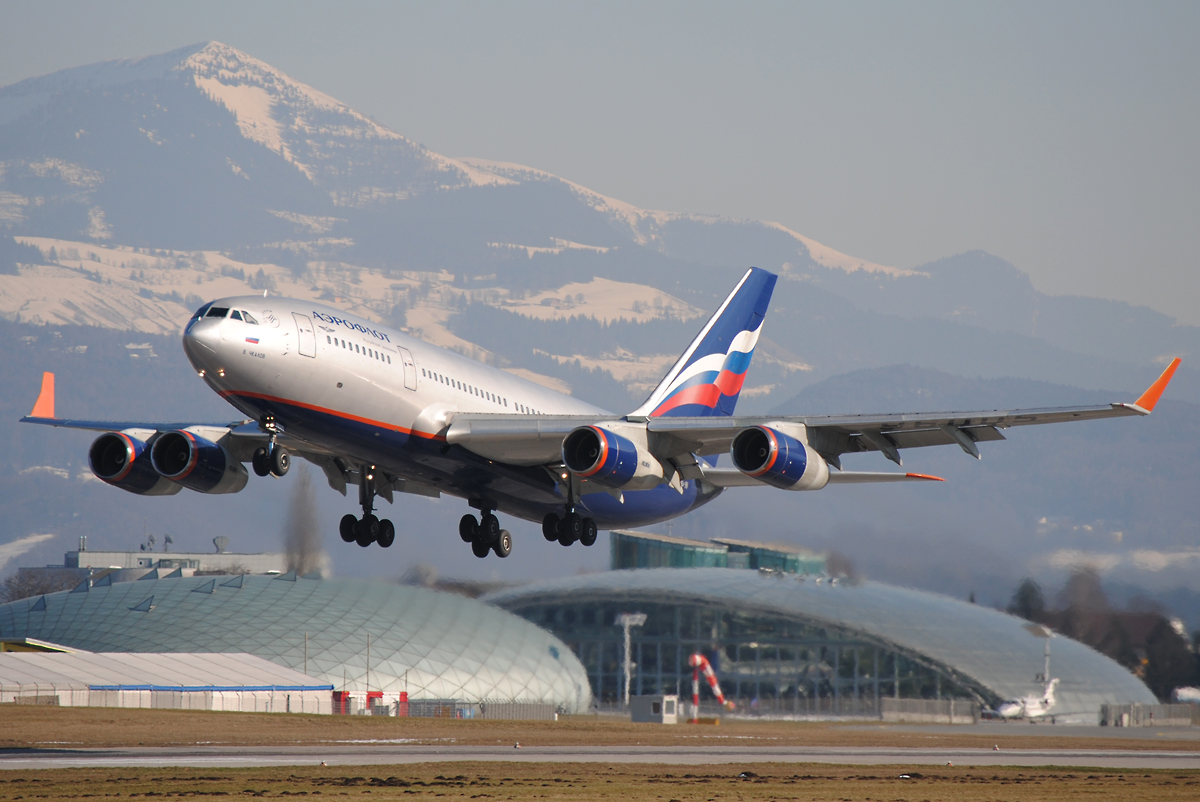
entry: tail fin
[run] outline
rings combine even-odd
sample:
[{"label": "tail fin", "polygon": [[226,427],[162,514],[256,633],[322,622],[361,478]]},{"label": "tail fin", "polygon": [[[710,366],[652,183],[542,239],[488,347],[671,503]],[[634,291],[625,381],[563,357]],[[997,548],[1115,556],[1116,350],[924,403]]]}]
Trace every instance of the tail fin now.
[{"label": "tail fin", "polygon": [[748,370],[777,278],[775,274],[752,266],[644,403],[631,414],[637,416],[732,416]]}]

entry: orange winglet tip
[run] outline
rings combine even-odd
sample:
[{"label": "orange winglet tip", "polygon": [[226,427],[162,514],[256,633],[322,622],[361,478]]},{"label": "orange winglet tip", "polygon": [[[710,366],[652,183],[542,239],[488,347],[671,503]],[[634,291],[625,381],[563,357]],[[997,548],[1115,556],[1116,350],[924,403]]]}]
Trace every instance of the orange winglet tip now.
[{"label": "orange winglet tip", "polygon": [[51,372],[44,372],[40,392],[29,417],[40,418],[55,418],[55,375]]},{"label": "orange winglet tip", "polygon": [[946,481],[944,478],[936,476],[916,473],[907,473],[905,474],[908,478],[943,482]]},{"label": "orange winglet tip", "polygon": [[1159,377],[1135,402],[1136,406],[1148,412],[1152,411],[1171,380],[1182,359],[1176,357],[1168,366]]}]

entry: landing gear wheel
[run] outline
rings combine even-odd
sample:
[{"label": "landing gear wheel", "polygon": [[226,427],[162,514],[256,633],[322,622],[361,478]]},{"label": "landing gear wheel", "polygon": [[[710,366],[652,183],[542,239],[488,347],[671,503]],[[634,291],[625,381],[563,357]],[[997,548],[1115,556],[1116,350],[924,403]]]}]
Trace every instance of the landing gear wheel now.
[{"label": "landing gear wheel", "polygon": [[393,523],[388,519],[383,519],[380,523],[379,528],[379,532],[377,541],[380,547],[387,548],[391,546],[395,538],[395,528]]},{"label": "landing gear wheel", "polygon": [[378,539],[380,528],[380,521],[373,515],[366,515],[356,523],[356,541],[359,546],[365,548],[369,546]]},{"label": "landing gear wheel", "polygon": [[563,520],[560,529],[559,543],[564,546],[569,546],[579,540],[582,534],[583,526],[582,518],[576,513],[571,512]]},{"label": "landing gear wheel", "polygon": [[511,535],[508,531],[502,529],[496,541],[492,544],[492,548],[498,557],[503,558],[507,557],[511,553],[512,547],[512,540]]},{"label": "landing gear wheel", "polygon": [[475,556],[482,559],[486,557],[491,550],[491,548],[488,544],[477,541],[471,543],[471,549]]},{"label": "landing gear wheel", "polygon": [[466,514],[460,519],[459,528],[460,538],[465,542],[469,543],[474,542],[477,538],[480,527],[478,521],[474,515]]},{"label": "landing gear wheel", "polygon": [[544,538],[550,542],[558,541],[560,528],[561,520],[557,514],[552,512],[547,514],[544,518],[542,524],[542,530]]},{"label": "landing gear wheel", "polygon": [[266,447],[260,447],[253,453],[252,462],[253,472],[260,477],[265,477],[271,472],[269,456]]},{"label": "landing gear wheel", "polygon": [[489,512],[483,515],[480,524],[478,532],[477,540],[489,546],[499,538],[501,530],[499,522],[496,516]]},{"label": "landing gear wheel", "polygon": [[598,535],[597,526],[592,518],[588,517],[583,519],[582,531],[580,536],[579,541],[584,547],[589,547],[595,544]]},{"label": "landing gear wheel", "polygon": [[349,543],[355,541],[357,536],[355,529],[358,522],[357,518],[351,514],[347,514],[342,517],[339,526],[339,532],[343,541]]},{"label": "landing gear wheel", "polygon": [[276,445],[270,452],[269,461],[270,472],[279,477],[286,475],[290,467],[290,456],[287,450],[281,446]]}]

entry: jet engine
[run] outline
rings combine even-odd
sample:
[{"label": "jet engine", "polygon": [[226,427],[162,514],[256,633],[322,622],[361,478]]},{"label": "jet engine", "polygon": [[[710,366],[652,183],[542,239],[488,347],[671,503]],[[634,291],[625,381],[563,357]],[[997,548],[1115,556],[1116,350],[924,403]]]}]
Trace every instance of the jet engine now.
[{"label": "jet engine", "polygon": [[731,455],[734,466],[747,475],[778,488],[789,490],[820,490],[827,484],[829,479],[829,470],[827,462],[803,440],[804,434],[799,432],[800,438],[792,436],[776,428],[765,426],[755,426],[743,430],[734,437],[731,446]]},{"label": "jet engine", "polygon": [[154,468],[160,475],[173,482],[201,493],[212,494],[236,493],[245,487],[248,480],[248,474],[244,466],[230,455],[224,447],[185,430],[163,432],[155,441],[150,449],[151,460]]},{"label": "jet engine", "polygon": [[150,452],[145,441],[124,432],[110,432],[100,435],[89,448],[89,464],[94,474],[103,481],[121,489],[140,495],[158,496],[176,494],[182,487],[161,476],[152,465]]},{"label": "jet engine", "polygon": [[[645,441],[645,429],[638,427],[626,427],[627,437],[600,426],[583,426],[571,431],[563,441],[562,452],[563,462],[570,471],[584,480],[614,489],[649,489],[662,483],[664,475],[663,467],[650,453]],[[641,441],[640,448],[631,437]]]}]

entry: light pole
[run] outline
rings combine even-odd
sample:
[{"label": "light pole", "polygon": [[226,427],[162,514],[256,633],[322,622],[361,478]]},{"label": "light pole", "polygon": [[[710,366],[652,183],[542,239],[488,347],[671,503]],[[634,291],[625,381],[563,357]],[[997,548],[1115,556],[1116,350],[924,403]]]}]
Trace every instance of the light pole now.
[{"label": "light pole", "polygon": [[643,613],[620,613],[617,618],[617,625],[622,626],[624,634],[624,706],[629,707],[632,669],[631,652],[631,628],[635,626],[643,626],[647,619],[647,615]]}]

